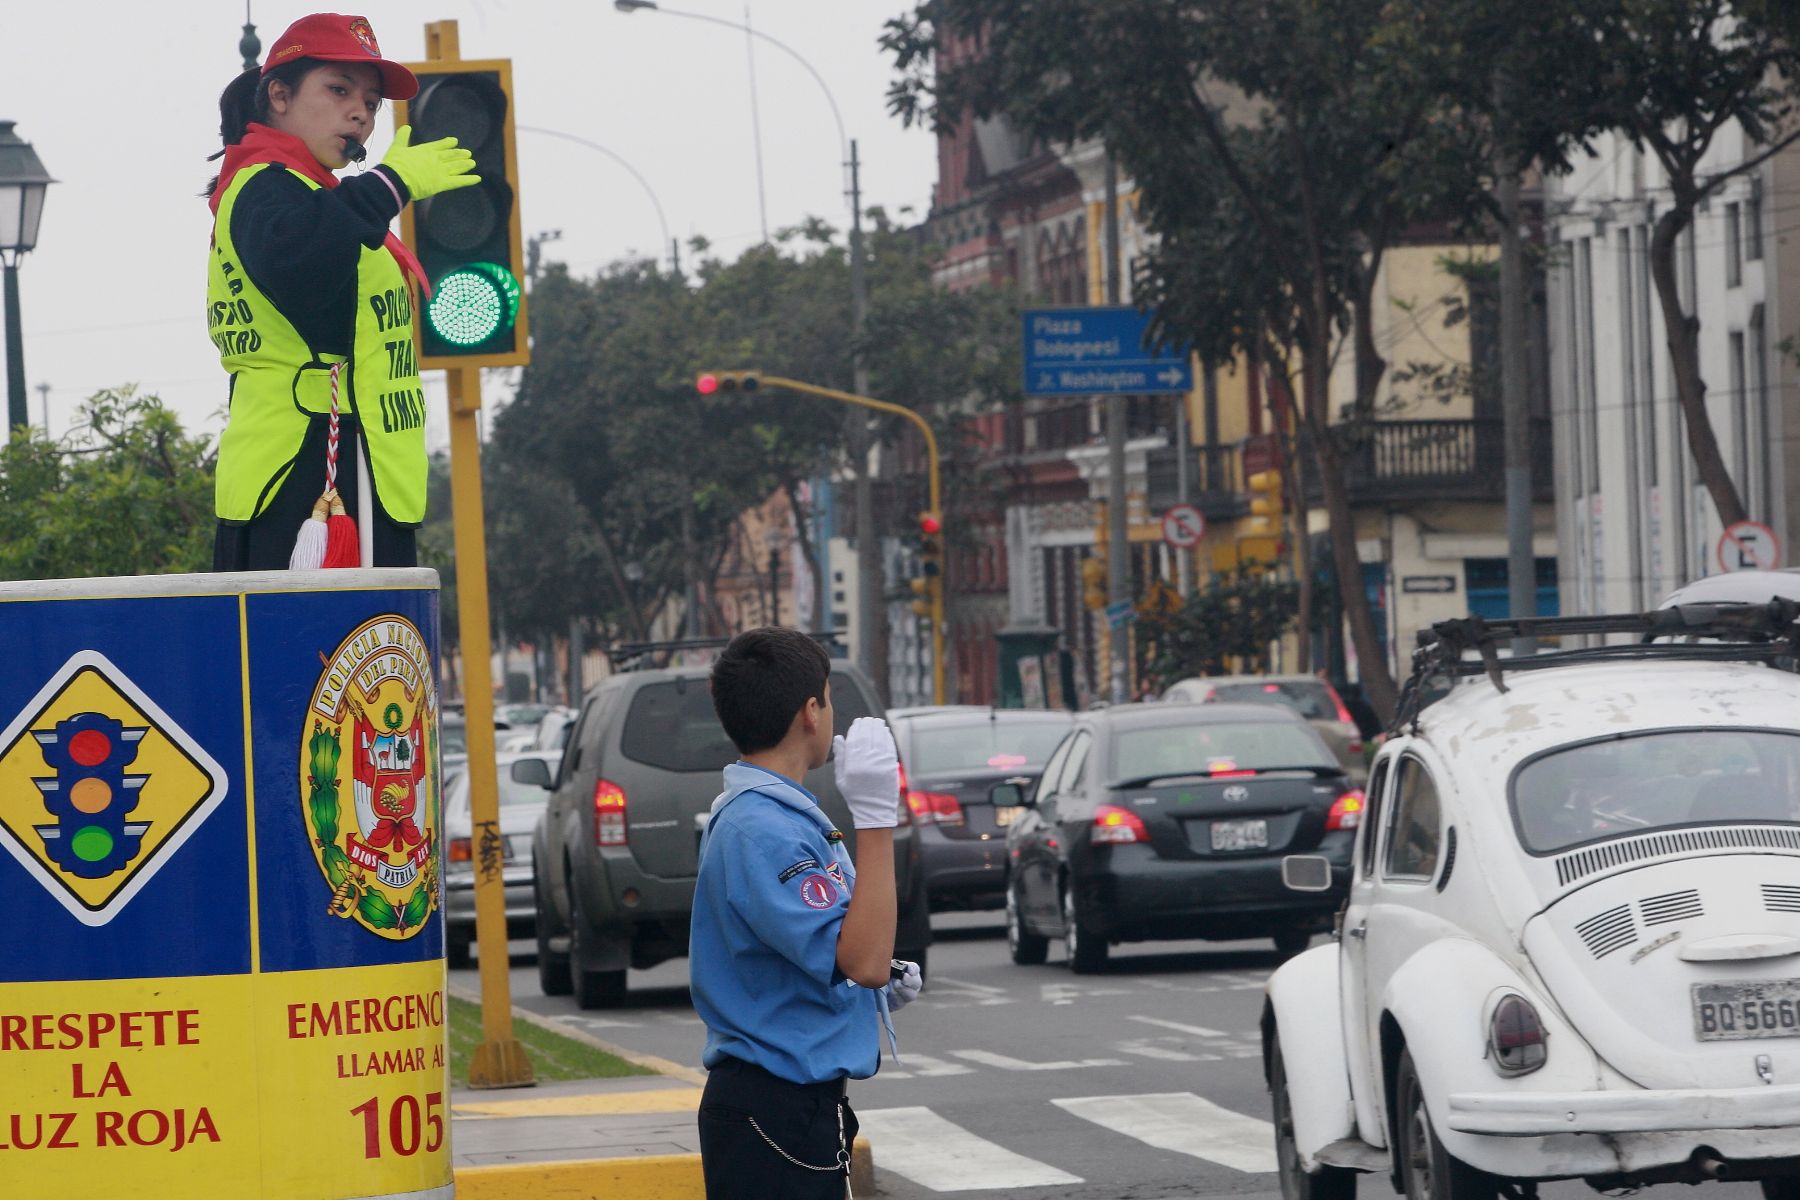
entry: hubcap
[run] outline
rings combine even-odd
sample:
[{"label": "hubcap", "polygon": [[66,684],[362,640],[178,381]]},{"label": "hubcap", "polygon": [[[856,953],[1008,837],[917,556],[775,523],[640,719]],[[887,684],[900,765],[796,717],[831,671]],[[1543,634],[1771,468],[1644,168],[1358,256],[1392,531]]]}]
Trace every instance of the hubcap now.
[{"label": "hubcap", "polygon": [[1009,949],[1015,952],[1019,949],[1021,929],[1016,896],[1014,888],[1008,888],[1005,903],[1006,930]]},{"label": "hubcap", "polygon": [[1422,1103],[1415,1107],[1409,1126],[1410,1137],[1407,1149],[1407,1166],[1414,1185],[1413,1189],[1416,1200],[1432,1200],[1434,1192],[1434,1183],[1431,1166],[1430,1137],[1425,1109]]},{"label": "hubcap", "polygon": [[1064,890],[1065,939],[1066,952],[1071,961],[1077,955],[1079,944],[1079,936],[1076,918],[1076,909],[1072,886]]}]

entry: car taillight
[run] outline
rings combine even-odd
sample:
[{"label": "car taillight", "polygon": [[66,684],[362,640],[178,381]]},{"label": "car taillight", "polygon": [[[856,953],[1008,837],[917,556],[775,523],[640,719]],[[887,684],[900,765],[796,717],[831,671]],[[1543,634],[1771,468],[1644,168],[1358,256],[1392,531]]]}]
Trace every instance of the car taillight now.
[{"label": "car taillight", "polygon": [[602,778],[597,780],[594,793],[595,835],[596,844],[600,846],[623,846],[628,844],[626,817],[627,809],[627,796],[621,787]]},{"label": "car taillight", "polygon": [[472,847],[470,838],[451,838],[448,843],[448,862],[468,862],[472,860]]},{"label": "car taillight", "polygon": [[1326,823],[1326,831],[1347,830],[1356,829],[1360,824],[1365,803],[1364,793],[1359,790],[1350,790],[1339,795],[1329,811]]},{"label": "car taillight", "polygon": [[1547,1034],[1534,1007],[1523,997],[1516,994],[1508,994],[1498,1001],[1490,1021],[1488,1055],[1495,1070],[1504,1076],[1516,1076],[1530,1073],[1542,1067],[1547,1059]]},{"label": "car taillight", "polygon": [[1341,723],[1354,727],[1356,723],[1344,702],[1335,689],[1327,685],[1327,690],[1331,697],[1336,708],[1337,718]]},{"label": "car taillight", "polygon": [[1092,842],[1100,844],[1123,844],[1149,841],[1148,831],[1142,819],[1130,810],[1110,805],[1103,805],[1096,809],[1093,819]]},{"label": "car taillight", "polygon": [[1356,755],[1360,755],[1364,753],[1364,743],[1359,739],[1349,741],[1347,749],[1349,753]]},{"label": "car taillight", "polygon": [[941,825],[964,825],[966,816],[957,797],[952,794],[910,790],[907,794],[907,807],[919,822],[934,821]]}]

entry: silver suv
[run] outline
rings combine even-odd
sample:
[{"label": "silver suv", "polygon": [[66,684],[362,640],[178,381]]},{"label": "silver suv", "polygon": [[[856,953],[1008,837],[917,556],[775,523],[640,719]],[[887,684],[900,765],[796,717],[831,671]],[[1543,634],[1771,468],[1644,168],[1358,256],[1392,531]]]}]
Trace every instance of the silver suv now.
[{"label": "silver suv", "polygon": [[[573,995],[583,1009],[622,1003],[628,966],[643,969],[687,953],[701,823],[722,786],[721,770],[739,756],[713,712],[707,666],[635,671],[614,675],[589,692],[556,772],[527,758],[514,766],[515,777],[554,788],[533,840],[539,980],[546,995]],[[895,842],[899,912],[895,955],[926,965],[931,926],[916,833],[902,804]],[[884,715],[873,685],[856,667],[834,660],[829,679],[838,734],[860,715]],[[855,832],[828,763],[802,780],[854,848]]]}]

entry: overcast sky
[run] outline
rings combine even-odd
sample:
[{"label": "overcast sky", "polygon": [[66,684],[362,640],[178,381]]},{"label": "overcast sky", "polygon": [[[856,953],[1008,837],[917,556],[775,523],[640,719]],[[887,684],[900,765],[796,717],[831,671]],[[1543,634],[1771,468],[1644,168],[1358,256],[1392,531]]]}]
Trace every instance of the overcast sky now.
[{"label": "overcast sky", "polygon": [[[49,383],[51,431],[61,435],[77,402],[99,388],[131,382],[163,396],[192,428],[219,429],[227,384],[202,320],[210,213],[198,193],[213,170],[203,159],[218,147],[218,94],[238,69],[244,0],[70,0],[64,3],[7,4],[0,22],[0,119],[13,119],[53,176],[37,250],[25,257],[20,275],[30,420],[41,422],[39,383]],[[670,13],[619,13],[609,0],[361,0],[387,58],[422,59],[425,21],[458,19],[463,56],[512,58],[518,124],[553,128],[597,143],[628,161],[654,189],[674,238],[703,234],[730,257],[761,237],[745,36]],[[751,0],[750,23],[796,50],[822,75],[862,153],[865,204],[925,213],[935,177],[935,142],[928,133],[902,129],[883,107],[891,68],[875,43],[884,19],[908,8],[907,0]],[[655,209],[639,183],[607,156],[556,138],[519,135],[523,232],[562,230],[544,256],[586,276],[620,257],[667,255]],[[769,230],[812,216],[848,223],[836,127],[820,84],[782,51],[759,40],[754,56]],[[251,0],[264,53],[290,21],[312,10],[298,4]],[[668,7],[743,22],[743,0],[675,0]],[[377,161],[392,137],[391,113],[383,111],[368,161]],[[441,409],[441,373],[426,376]]]}]

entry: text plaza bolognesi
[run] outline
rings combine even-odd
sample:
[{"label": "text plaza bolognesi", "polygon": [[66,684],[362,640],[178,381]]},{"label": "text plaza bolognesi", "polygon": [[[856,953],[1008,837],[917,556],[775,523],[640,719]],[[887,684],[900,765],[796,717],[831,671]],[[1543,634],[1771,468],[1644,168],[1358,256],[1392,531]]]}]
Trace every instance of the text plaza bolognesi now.
[{"label": "text plaza bolognesi", "polygon": [[[0,585],[16,603],[0,605],[0,640],[25,649],[0,683],[0,890],[9,900],[9,951],[0,966],[0,1177],[8,1195],[131,1195],[137,1200],[188,1200],[199,1178],[216,1194],[259,1200],[340,1200],[367,1195],[442,1200],[451,1194],[448,1057],[439,874],[441,811],[436,685],[437,593],[430,571],[343,572],[339,590],[292,592],[277,574],[221,596],[218,576],[102,581],[82,600],[30,592],[41,585]],[[61,742],[113,727],[146,731],[106,761],[109,787],[130,780],[123,852],[90,860],[45,849],[63,835],[49,790],[31,784],[68,775]]]}]

